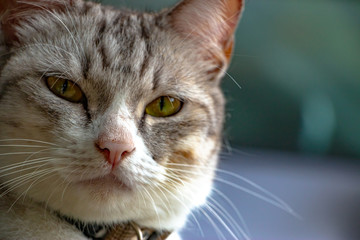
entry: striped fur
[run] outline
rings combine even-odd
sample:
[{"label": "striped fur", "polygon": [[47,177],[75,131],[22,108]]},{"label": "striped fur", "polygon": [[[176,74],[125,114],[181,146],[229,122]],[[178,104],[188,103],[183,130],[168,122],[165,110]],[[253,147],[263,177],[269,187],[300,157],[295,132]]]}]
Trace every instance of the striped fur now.
[{"label": "striped fur", "polygon": [[[219,86],[219,82],[228,64],[229,45],[233,40],[232,36],[242,5],[241,0],[210,0],[206,10],[217,9],[209,19],[217,24],[218,32],[210,38],[193,34],[205,19],[189,15],[194,10],[203,11],[202,0],[185,0],[174,8],[157,13],[143,13],[126,10],[118,10],[95,3],[76,0],[26,0],[22,1],[6,0],[0,6],[2,25],[1,32],[0,124],[0,239],[85,239],[75,228],[56,219],[55,212],[87,223],[114,224],[132,220],[143,226],[173,231],[182,227],[190,211],[203,204],[211,190],[213,171],[203,171],[202,166],[213,168],[217,165],[217,155],[221,145],[221,134],[224,112],[224,99]],[[103,156],[94,145],[101,132],[111,128],[107,125],[115,121],[129,129],[135,142],[136,150],[117,170],[116,174],[131,190],[114,187],[95,180],[106,175],[109,171]],[[64,77],[77,83],[85,94],[87,100],[86,104],[74,104],[56,96],[45,86],[44,77],[54,75]],[[182,110],[174,116],[165,118],[155,118],[144,113],[145,106],[160,96],[171,96],[181,99],[184,103]],[[185,173],[175,170],[182,169],[181,164],[187,164],[192,173]],[[185,23],[199,22],[199,26],[180,23],[186,17]],[[226,11],[235,6],[235,11]]]}]

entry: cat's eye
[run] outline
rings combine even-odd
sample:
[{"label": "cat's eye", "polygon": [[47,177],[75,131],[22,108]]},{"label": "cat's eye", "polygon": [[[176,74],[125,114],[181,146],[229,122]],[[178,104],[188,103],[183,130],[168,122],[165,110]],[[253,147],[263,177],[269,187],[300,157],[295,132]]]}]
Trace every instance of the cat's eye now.
[{"label": "cat's eye", "polygon": [[147,106],[145,110],[146,113],[152,116],[157,117],[168,117],[174,115],[180,111],[182,107],[183,103],[183,102],[176,98],[168,96],[161,96],[153,101],[149,104]]},{"label": "cat's eye", "polygon": [[51,76],[46,78],[46,82],[49,89],[56,95],[66,100],[71,102],[78,103],[82,101],[84,97],[84,95],[82,91],[78,85],[72,81],[62,78]]}]

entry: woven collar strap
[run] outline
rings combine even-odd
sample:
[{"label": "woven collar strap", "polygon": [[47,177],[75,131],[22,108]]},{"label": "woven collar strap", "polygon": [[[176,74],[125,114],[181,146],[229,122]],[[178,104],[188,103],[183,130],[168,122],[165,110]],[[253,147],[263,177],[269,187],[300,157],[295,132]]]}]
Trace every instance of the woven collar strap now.
[{"label": "woven collar strap", "polygon": [[65,217],[58,214],[59,218],[67,222],[75,227],[84,234],[87,238],[94,240],[163,240],[167,239],[171,232],[160,232],[156,230],[148,228],[143,228],[133,222],[128,222],[128,223],[111,226],[91,224],[85,224],[70,218]]},{"label": "woven collar strap", "polygon": [[152,229],[144,228],[139,227],[136,223],[132,222],[129,222],[131,223],[116,226],[109,231],[104,239],[105,240],[163,240],[167,239],[170,234],[170,232],[159,232]]}]

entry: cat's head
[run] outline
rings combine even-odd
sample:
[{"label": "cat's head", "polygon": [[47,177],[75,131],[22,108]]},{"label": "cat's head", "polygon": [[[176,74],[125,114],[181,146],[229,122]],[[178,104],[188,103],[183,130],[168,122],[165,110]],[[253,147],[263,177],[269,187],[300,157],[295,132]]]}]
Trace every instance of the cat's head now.
[{"label": "cat's head", "polygon": [[109,223],[133,220],[141,225],[158,228],[173,229],[180,227],[191,209],[204,203],[210,190],[221,142],[221,132],[223,121],[224,101],[219,84],[229,62],[233,44],[233,35],[244,3],[240,0],[185,0],[173,8],[155,14],[134,12],[103,7],[98,4],[74,0],[2,0],[0,4],[1,29],[0,130],[0,179],[1,194],[14,194],[15,198],[27,197],[67,216],[88,222]]}]

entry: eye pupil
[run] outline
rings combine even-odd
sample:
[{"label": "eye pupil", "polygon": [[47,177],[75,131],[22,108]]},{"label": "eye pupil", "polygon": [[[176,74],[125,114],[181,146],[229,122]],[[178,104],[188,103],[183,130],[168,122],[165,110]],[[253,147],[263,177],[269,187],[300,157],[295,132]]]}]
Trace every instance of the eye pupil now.
[{"label": "eye pupil", "polygon": [[160,104],[159,102],[160,106],[160,111],[163,111],[165,104],[165,98],[163,95],[160,99]]},{"label": "eye pupil", "polygon": [[65,80],[62,86],[61,91],[63,95],[66,91],[68,87],[68,80]]}]

